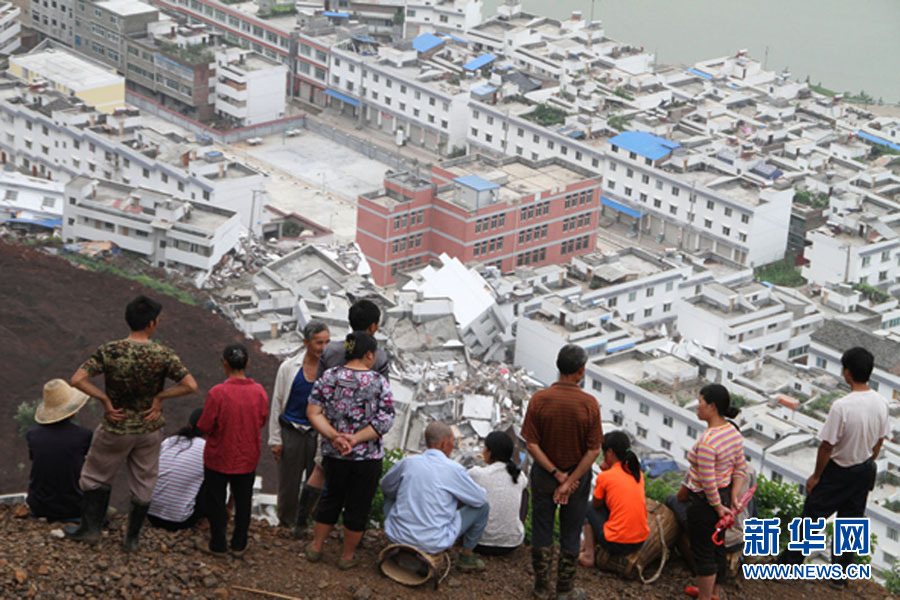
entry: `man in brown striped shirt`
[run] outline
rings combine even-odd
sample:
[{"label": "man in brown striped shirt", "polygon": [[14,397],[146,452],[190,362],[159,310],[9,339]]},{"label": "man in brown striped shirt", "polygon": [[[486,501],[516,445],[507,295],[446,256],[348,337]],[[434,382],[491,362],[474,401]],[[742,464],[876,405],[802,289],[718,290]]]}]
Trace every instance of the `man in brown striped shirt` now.
[{"label": "man in brown striped shirt", "polygon": [[521,433],[534,460],[531,473],[532,523],[532,558],[535,575],[534,597],[549,598],[551,594],[549,577],[551,548],[556,504],[560,505],[560,550],[556,594],[558,600],[579,599],[584,597],[583,590],[573,588],[581,527],[584,523],[591,480],[591,466],[598,457],[603,437],[599,405],[594,397],[582,391],[579,385],[584,376],[588,353],[579,346],[569,343],[560,350],[557,360],[559,379],[551,386],[534,394],[529,403]]}]

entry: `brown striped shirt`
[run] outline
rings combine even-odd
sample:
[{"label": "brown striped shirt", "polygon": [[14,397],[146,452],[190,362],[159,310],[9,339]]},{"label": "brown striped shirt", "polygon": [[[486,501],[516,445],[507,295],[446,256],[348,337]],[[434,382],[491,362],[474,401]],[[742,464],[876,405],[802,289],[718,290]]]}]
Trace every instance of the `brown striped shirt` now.
[{"label": "brown striped shirt", "polygon": [[575,467],[588,450],[599,449],[602,441],[602,429],[599,405],[595,398],[581,390],[579,386],[570,383],[556,382],[546,389],[536,392],[530,400],[521,432],[522,437],[529,443],[536,443],[558,469],[567,471]]}]

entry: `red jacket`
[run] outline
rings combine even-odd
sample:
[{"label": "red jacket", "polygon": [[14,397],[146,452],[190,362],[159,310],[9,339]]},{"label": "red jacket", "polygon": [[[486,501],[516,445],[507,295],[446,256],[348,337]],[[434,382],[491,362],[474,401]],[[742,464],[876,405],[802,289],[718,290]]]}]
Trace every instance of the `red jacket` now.
[{"label": "red jacket", "polygon": [[268,410],[268,397],[263,387],[251,379],[228,378],[225,382],[213,387],[208,393],[197,428],[207,435],[204,453],[204,466],[212,470],[228,474],[243,474],[255,471],[260,457],[261,441],[261,430],[266,421]]}]

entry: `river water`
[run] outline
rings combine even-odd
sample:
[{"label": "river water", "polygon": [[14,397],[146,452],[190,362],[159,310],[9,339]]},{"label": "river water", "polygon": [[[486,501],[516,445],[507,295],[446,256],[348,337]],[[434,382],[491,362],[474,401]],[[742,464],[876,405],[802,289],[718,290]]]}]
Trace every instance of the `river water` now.
[{"label": "river water", "polygon": [[[862,90],[886,103],[900,103],[900,0],[594,0],[594,20],[602,20],[607,37],[655,51],[659,64],[690,63],[731,54],[740,49],[748,49],[752,57],[765,62],[768,69],[779,71],[787,67],[795,78],[821,84],[830,89],[857,93]],[[522,0],[523,10],[533,14],[565,19],[575,10],[582,11],[586,19],[591,17],[591,0]],[[491,15],[502,0],[485,0],[484,16]]]}]

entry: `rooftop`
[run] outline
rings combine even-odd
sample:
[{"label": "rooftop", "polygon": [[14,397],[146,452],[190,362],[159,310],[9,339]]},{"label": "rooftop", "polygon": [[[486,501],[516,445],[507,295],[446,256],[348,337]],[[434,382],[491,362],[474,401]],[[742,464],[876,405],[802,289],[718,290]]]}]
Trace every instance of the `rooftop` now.
[{"label": "rooftop", "polygon": [[151,12],[156,12],[157,9],[139,0],[105,0],[95,3],[95,6],[100,7],[121,16],[126,16]]},{"label": "rooftop", "polygon": [[124,78],[120,76],[110,69],[105,69],[90,61],[85,60],[72,53],[58,49],[48,49],[40,52],[26,55],[11,56],[9,61],[20,65],[37,76],[51,81],[76,92],[84,90],[118,84],[124,85]]},{"label": "rooftop", "polygon": [[833,349],[841,350],[853,347],[860,346],[867,348],[874,356],[876,366],[893,374],[900,374],[900,342],[885,339],[855,325],[836,319],[829,319],[821,327],[810,335],[812,341],[821,343]]},{"label": "rooftop", "polygon": [[676,148],[681,146],[677,143],[646,132],[638,131],[625,131],[610,139],[609,144],[620,147],[627,151],[632,152],[655,161],[666,156]]},{"label": "rooftop", "polygon": [[498,161],[493,164],[479,158],[442,167],[454,175],[456,179],[463,179],[465,185],[475,184],[487,189],[500,188],[499,196],[501,201],[511,202],[516,201],[525,196],[548,190],[565,187],[589,178],[589,176],[583,174],[555,159],[533,164],[520,159]]}]

